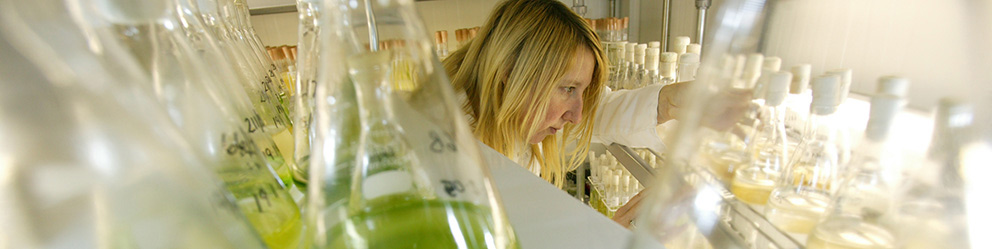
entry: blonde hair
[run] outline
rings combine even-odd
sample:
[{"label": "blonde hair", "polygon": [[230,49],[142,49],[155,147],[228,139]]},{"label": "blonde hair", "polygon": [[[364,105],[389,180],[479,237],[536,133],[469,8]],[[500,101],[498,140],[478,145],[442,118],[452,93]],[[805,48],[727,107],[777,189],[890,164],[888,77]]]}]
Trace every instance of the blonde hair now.
[{"label": "blonde hair", "polygon": [[[591,138],[593,122],[608,67],[597,36],[586,21],[560,2],[552,0],[509,0],[498,4],[475,38],[467,45],[452,53],[443,63],[456,92],[466,93],[467,100],[461,108],[473,118],[474,135],[480,140],[506,156],[514,158],[516,145],[527,140],[527,136],[536,132],[548,109],[551,94],[570,68],[578,50],[583,47],[588,48],[594,54],[595,62],[591,83],[583,93],[582,120],[576,125],[566,124],[561,133],[546,137],[541,143],[541,149],[536,145],[529,145],[533,157],[541,166],[541,177],[559,187],[563,186],[566,172],[575,170],[586,156]],[[565,144],[576,143],[575,149],[565,152]]]}]

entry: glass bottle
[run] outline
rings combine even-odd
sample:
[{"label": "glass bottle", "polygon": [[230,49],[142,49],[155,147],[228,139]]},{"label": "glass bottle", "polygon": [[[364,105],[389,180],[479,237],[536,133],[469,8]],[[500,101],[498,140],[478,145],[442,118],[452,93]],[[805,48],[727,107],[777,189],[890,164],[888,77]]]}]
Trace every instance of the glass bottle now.
[{"label": "glass bottle", "polygon": [[809,109],[803,108],[799,108],[807,103],[811,103],[812,97],[809,86],[811,74],[811,64],[801,64],[792,67],[791,70],[793,77],[790,87],[790,95],[787,97],[785,105],[787,106],[786,127],[790,137],[801,138],[804,126],[804,122],[807,118],[809,114]]},{"label": "glass bottle", "polygon": [[[249,12],[246,0],[219,0],[223,8],[228,8],[228,12],[221,12],[227,14],[226,17],[235,26],[232,26],[240,31],[256,56],[266,67],[269,74],[275,82],[280,82],[280,78],[277,66],[269,57],[265,56],[264,50],[264,46],[251,24],[249,17]],[[279,84],[276,84],[274,89],[279,97],[280,103],[282,103],[284,108],[288,105],[289,101],[287,100],[289,92]]]},{"label": "glass bottle", "polygon": [[95,35],[90,42],[102,44],[120,43],[140,70],[151,78],[150,84],[137,85],[151,90],[159,103],[166,108],[173,122],[178,126],[195,150],[203,152],[213,169],[220,177],[237,200],[238,205],[270,248],[295,248],[300,231],[299,209],[262,151],[256,146],[255,139],[260,133],[252,134],[257,129],[264,129],[258,119],[242,118],[244,113],[250,113],[247,102],[236,101],[238,94],[222,82],[232,82],[231,72],[225,72],[222,67],[208,69],[203,60],[186,41],[175,11],[179,9],[178,2],[165,0],[145,1],[139,4],[128,4],[103,0],[74,0],[75,5],[82,6],[77,14],[86,18],[86,22],[81,24]]},{"label": "glass bottle", "polygon": [[[278,84],[281,80],[277,74],[275,64],[265,54],[260,42],[256,42],[253,29],[245,28],[247,17],[242,17],[242,8],[245,3],[238,3],[233,0],[203,0],[216,9],[216,12],[210,12],[211,18],[218,19],[219,28],[225,28],[225,32],[231,35],[232,41],[236,43],[239,51],[252,67],[254,73],[261,81],[261,89],[268,98],[265,100],[272,101],[271,105],[276,109],[276,113],[285,127],[291,127],[288,104],[286,91]],[[275,129],[283,134],[274,139],[279,144],[284,144],[291,139],[289,130]]]},{"label": "glass bottle", "polygon": [[653,84],[661,84],[659,69],[659,64],[660,48],[647,48],[646,51],[646,61],[645,59],[647,75],[642,81],[641,86],[645,86]]},{"label": "glass bottle", "polygon": [[671,52],[665,52],[660,54],[660,62],[659,77],[661,77],[662,84],[666,85],[668,84],[675,83],[677,78],[677,63],[678,57],[677,53]]},{"label": "glass bottle", "polygon": [[839,77],[831,75],[816,78],[813,83],[813,100],[810,106],[810,114],[804,135],[792,156],[791,162],[785,170],[781,180],[770,195],[765,211],[766,217],[773,225],[788,232],[808,234],[813,228],[824,216],[831,199],[832,187],[836,179],[839,158],[835,138],[835,131],[837,125],[833,120],[833,114],[836,110],[836,94],[840,86]]},{"label": "glass bottle", "polygon": [[893,211],[894,186],[898,184],[893,172],[898,172],[899,164],[894,161],[895,157],[887,140],[892,122],[901,107],[901,99],[895,95],[877,94],[871,98],[870,117],[865,131],[865,135],[850,164],[840,168],[845,173],[839,174],[844,180],[828,210],[828,217],[814,228],[807,242],[807,248],[897,248],[899,241],[891,223],[882,218]]},{"label": "glass bottle", "polygon": [[[444,72],[432,51],[432,45],[410,1],[359,1],[355,6],[345,1],[327,1],[321,17],[321,58],[314,117],[315,123],[312,163],[310,169],[308,219],[314,223],[306,239],[316,248],[518,248],[514,235],[506,220],[474,139],[464,121]],[[401,91],[396,90],[394,60],[398,55],[409,59],[413,90]],[[374,45],[385,39],[403,40],[405,45],[383,49]]]},{"label": "glass bottle", "polygon": [[[205,169],[206,163],[181,137],[164,112],[143,89],[127,87],[124,82],[146,81],[131,66],[118,67],[94,54],[82,31],[74,24],[65,1],[4,1],[0,14],[0,56],[5,60],[0,65],[0,110],[4,121],[0,128],[4,138],[0,143],[0,154],[4,155],[4,177],[0,181],[0,218],[5,221],[0,227],[0,248],[265,248],[215,176]],[[121,55],[120,47],[106,43],[99,51],[108,56]]]},{"label": "glass bottle", "polygon": [[965,182],[959,157],[962,145],[969,143],[972,139],[971,127],[974,114],[970,105],[957,98],[942,98],[939,102],[934,121],[934,130],[927,156],[919,170],[901,187],[895,211],[891,217],[898,225],[898,232],[907,248],[969,248],[968,223],[965,205]]},{"label": "glass bottle", "polygon": [[208,81],[214,84],[219,84],[217,89],[225,91],[229,99],[225,101],[238,107],[233,109],[239,120],[243,121],[256,145],[283,181],[288,187],[293,181],[288,163],[285,158],[290,158],[277,145],[270,134],[264,131],[274,125],[264,125],[265,116],[261,115],[264,111],[252,104],[251,99],[246,90],[238,82],[242,80],[236,72],[238,67],[233,65],[219,45],[220,42],[202,21],[200,12],[197,5],[191,0],[176,0],[177,9],[174,13],[186,36],[186,40],[194,51],[202,60],[211,65],[215,65],[214,73],[219,80]]},{"label": "glass bottle", "polygon": [[313,123],[312,112],[314,108],[313,97],[315,93],[314,89],[317,77],[318,55],[320,54],[319,43],[321,28],[318,24],[321,12],[323,0],[299,0],[297,5],[300,19],[298,34],[298,49],[305,52],[299,54],[297,61],[298,75],[296,79],[293,97],[293,108],[292,115],[294,126],[293,136],[294,148],[292,175],[298,186],[303,187],[307,185],[310,161]]},{"label": "glass bottle", "polygon": [[729,190],[740,200],[747,203],[757,205],[764,205],[768,200],[770,194],[775,185],[779,180],[788,161],[787,139],[783,122],[784,114],[784,109],[781,105],[788,91],[788,87],[792,77],[791,73],[785,72],[778,72],[770,75],[765,97],[765,105],[761,111],[761,123],[756,129],[757,134],[748,149],[751,154],[746,166],[736,170]]},{"label": "glass bottle", "polygon": [[691,81],[695,79],[696,74],[700,64],[700,59],[699,54],[688,53],[684,53],[679,56],[679,63],[677,76],[678,76],[677,82]]},{"label": "glass bottle", "polygon": [[275,166],[278,174],[288,184],[296,181],[289,181],[292,177],[291,169],[296,168],[294,159],[290,155],[294,154],[294,146],[288,109],[282,105],[273,89],[278,85],[272,82],[277,79],[269,76],[262,65],[251,53],[250,49],[240,36],[226,19],[221,16],[221,7],[218,1],[210,0],[196,0],[197,9],[207,29],[214,33],[218,39],[217,43],[226,55],[227,61],[235,65],[237,69],[236,80],[242,84],[258,114],[256,121],[260,123],[257,129],[269,135],[276,146],[267,146],[260,149],[272,148],[270,153],[266,153]]},{"label": "glass bottle", "polygon": [[435,50],[440,60],[446,59],[449,53],[447,43],[448,38],[448,34],[446,30],[442,30],[435,33]]}]

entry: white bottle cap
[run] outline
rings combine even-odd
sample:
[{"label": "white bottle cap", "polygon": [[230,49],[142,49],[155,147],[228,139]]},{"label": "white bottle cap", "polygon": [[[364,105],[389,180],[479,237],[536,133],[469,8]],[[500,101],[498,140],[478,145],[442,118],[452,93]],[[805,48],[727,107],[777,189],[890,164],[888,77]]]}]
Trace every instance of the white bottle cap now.
[{"label": "white bottle cap", "polygon": [[889,94],[876,94],[871,100],[870,114],[867,126],[865,132],[865,138],[875,141],[881,141],[886,139],[893,120],[901,107],[902,99],[897,96]]},{"label": "white bottle cap", "polygon": [[788,72],[773,72],[769,78],[768,84],[766,89],[765,98],[766,102],[764,103],[769,106],[777,106],[781,105],[788,93],[788,89],[792,78],[792,74]]},{"label": "white bottle cap", "polygon": [[679,56],[679,64],[682,65],[686,65],[698,63],[700,59],[698,54],[688,53],[684,53]]},{"label": "white bottle cap", "polygon": [[634,62],[637,64],[643,65],[645,60],[645,53],[647,46],[646,44],[638,44],[635,49],[634,56]]},{"label": "white bottle cap", "polygon": [[646,53],[646,57],[645,66],[647,70],[653,70],[657,71],[658,69],[660,48],[647,48]]},{"label": "white bottle cap", "polygon": [[686,53],[692,53],[701,54],[701,50],[702,48],[700,44],[697,44],[693,43],[686,46]]},{"label": "white bottle cap", "polygon": [[781,58],[772,56],[768,57],[764,57],[762,69],[765,70],[776,71],[774,72],[780,71],[781,67],[781,62],[782,62]]},{"label": "white bottle cap", "polygon": [[813,99],[811,103],[811,113],[822,115],[830,114],[836,111],[837,103],[837,91],[839,91],[840,85],[840,77],[837,75],[831,75],[823,75],[813,79],[812,86],[813,94],[812,92]]},{"label": "white bottle cap", "polygon": [[660,42],[658,41],[651,41],[653,42],[648,42],[648,47],[651,48],[660,48]]},{"label": "white bottle cap", "polygon": [[660,61],[664,63],[674,63],[678,61],[678,54],[673,52],[665,52],[660,54]]},{"label": "white bottle cap", "polygon": [[850,88],[852,82],[853,72],[851,69],[836,69],[827,72],[827,74],[835,74],[840,76],[841,87],[838,93],[838,103],[843,103],[847,98]]},{"label": "white bottle cap", "polygon": [[889,94],[901,97],[905,97],[909,87],[910,83],[908,79],[902,77],[896,76],[883,76],[878,79],[876,94]]},{"label": "white bottle cap", "polygon": [[625,44],[625,55],[626,53],[625,59],[626,61],[633,62],[634,60],[634,53],[637,43],[634,43],[633,42]]},{"label": "white bottle cap", "polygon": [[744,65],[743,78],[748,83],[747,88],[751,88],[754,87],[755,82],[761,74],[762,65],[764,58],[763,54],[757,53],[747,55],[746,61]]},{"label": "white bottle cap", "polygon": [[793,74],[793,79],[790,86],[790,93],[795,94],[801,94],[806,91],[809,86],[811,73],[811,64],[800,64],[792,67],[791,71]]},{"label": "white bottle cap", "polygon": [[679,54],[683,54],[686,53],[686,49],[687,45],[691,43],[689,37],[685,36],[677,36],[673,41],[671,52],[675,52]]}]

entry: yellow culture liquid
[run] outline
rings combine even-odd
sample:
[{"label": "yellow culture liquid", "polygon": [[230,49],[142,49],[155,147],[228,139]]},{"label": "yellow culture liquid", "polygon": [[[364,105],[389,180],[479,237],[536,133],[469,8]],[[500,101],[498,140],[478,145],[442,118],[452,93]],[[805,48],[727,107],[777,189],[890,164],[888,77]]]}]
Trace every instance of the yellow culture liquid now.
[{"label": "yellow culture liquid", "polygon": [[268,246],[273,249],[290,248],[297,248],[301,232],[300,213],[298,207],[286,190],[274,181],[265,179],[265,171],[258,174],[251,174],[238,167],[232,167],[228,170],[220,170],[219,175],[234,196],[240,209]]}]

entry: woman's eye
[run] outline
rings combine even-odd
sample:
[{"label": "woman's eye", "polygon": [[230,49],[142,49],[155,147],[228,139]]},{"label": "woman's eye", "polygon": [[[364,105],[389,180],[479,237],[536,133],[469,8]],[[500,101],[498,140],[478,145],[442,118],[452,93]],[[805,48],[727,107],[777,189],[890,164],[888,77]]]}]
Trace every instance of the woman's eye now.
[{"label": "woman's eye", "polygon": [[565,87],[564,89],[566,93],[571,94],[575,91],[575,87]]}]

